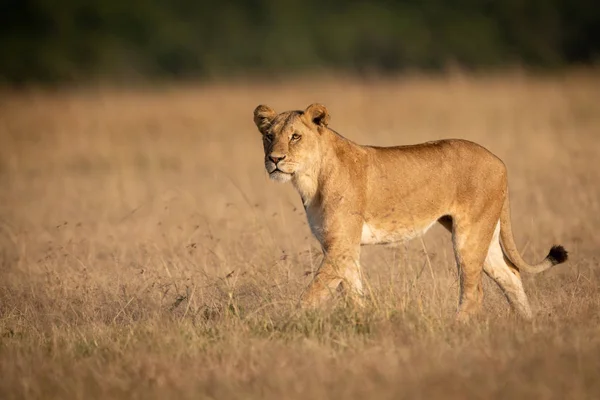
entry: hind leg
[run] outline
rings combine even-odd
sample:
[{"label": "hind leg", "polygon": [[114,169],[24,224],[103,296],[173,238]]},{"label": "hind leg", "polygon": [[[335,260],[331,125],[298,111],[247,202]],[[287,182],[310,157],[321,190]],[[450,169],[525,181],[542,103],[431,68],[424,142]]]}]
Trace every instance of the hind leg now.
[{"label": "hind leg", "polygon": [[469,320],[471,316],[479,311],[483,302],[482,280],[481,276],[488,249],[494,230],[494,225],[486,222],[488,218],[481,218],[478,222],[469,224],[459,221],[453,222],[453,241],[456,259],[459,271],[460,283],[460,295],[459,306],[457,316],[457,321],[465,321]]},{"label": "hind leg", "polygon": [[528,300],[523,288],[522,282],[517,269],[512,264],[505,256],[500,245],[499,238],[500,225],[499,222],[496,226],[484,265],[484,272],[496,282],[503,292],[513,309],[522,317],[527,320],[532,319],[532,314]]}]

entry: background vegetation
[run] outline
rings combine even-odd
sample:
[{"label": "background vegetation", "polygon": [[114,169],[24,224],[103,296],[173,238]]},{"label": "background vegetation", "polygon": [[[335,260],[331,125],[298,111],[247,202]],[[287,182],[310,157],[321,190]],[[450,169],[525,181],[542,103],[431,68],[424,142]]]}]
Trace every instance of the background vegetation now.
[{"label": "background vegetation", "polygon": [[572,63],[595,63],[600,53],[600,9],[594,0],[425,0],[373,0],[369,1],[347,0],[242,0],[222,1],[154,0],[4,0],[0,5],[0,79],[6,83],[106,80],[206,78],[228,76],[241,73],[266,74],[312,70],[323,68],[365,73],[386,73],[412,69],[439,70],[451,65],[473,68],[498,67],[517,64],[538,67],[557,67]]}]

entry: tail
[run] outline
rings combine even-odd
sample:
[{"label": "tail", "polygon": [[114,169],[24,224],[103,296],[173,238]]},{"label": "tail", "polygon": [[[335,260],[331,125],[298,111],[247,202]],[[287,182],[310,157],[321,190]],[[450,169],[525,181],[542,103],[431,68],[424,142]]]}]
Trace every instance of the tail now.
[{"label": "tail", "polygon": [[568,258],[568,253],[563,246],[557,245],[553,246],[544,260],[534,265],[529,264],[523,260],[514,242],[511,224],[509,199],[507,191],[500,218],[500,240],[503,251],[510,260],[519,270],[534,274],[542,272],[550,268],[555,265],[565,262]]}]

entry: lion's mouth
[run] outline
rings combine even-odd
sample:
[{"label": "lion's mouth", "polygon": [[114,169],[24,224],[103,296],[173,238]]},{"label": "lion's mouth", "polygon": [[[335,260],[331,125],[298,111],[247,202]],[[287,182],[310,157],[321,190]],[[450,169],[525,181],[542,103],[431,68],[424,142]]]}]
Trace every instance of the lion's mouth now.
[{"label": "lion's mouth", "polygon": [[271,165],[267,164],[266,167],[267,171],[270,175],[275,174],[283,174],[290,175],[293,173],[291,172],[286,171],[273,163],[269,164]]},{"label": "lion's mouth", "polygon": [[284,165],[278,165],[269,161],[265,161],[265,168],[269,175],[273,179],[278,176],[282,177],[286,177],[288,178],[292,176],[294,172],[292,167],[293,166],[285,163],[278,163]]},{"label": "lion's mouth", "polygon": [[293,173],[286,172],[276,167],[273,171],[269,172],[269,178],[275,181],[282,182],[288,182],[293,177]]}]

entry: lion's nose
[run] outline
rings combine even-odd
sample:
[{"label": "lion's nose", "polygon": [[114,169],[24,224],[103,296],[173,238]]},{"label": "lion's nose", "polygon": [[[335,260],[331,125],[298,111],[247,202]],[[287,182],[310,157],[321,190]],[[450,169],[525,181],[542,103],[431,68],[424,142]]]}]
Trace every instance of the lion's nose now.
[{"label": "lion's nose", "polygon": [[269,155],[269,159],[275,164],[277,165],[279,161],[283,160],[287,156],[283,155],[282,156],[274,155]]}]

